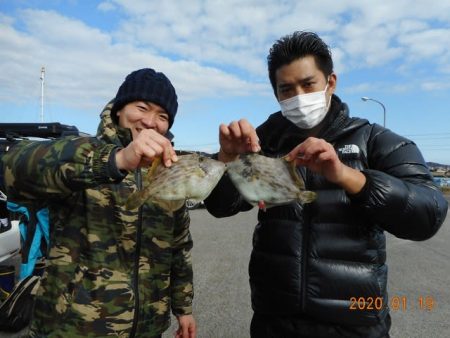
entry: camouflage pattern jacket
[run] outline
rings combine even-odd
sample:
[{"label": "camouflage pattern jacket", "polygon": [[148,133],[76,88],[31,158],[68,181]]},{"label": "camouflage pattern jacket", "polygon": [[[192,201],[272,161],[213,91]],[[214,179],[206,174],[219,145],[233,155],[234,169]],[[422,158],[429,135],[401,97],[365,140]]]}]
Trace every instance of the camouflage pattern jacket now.
[{"label": "camouflage pattern jacket", "polygon": [[39,288],[31,330],[31,336],[42,337],[100,337],[104,336],[137,337],[152,337],[166,330],[170,323],[170,307],[175,315],[191,314],[193,291],[191,257],[192,240],[189,230],[189,215],[185,206],[171,214],[148,201],[139,209],[128,211],[122,205],[130,193],[139,189],[144,172],[137,171],[126,175],[111,167],[109,159],[112,153],[131,142],[130,130],[117,127],[110,119],[110,104],[103,110],[97,137],[74,137],[48,141],[22,141],[3,157],[0,164],[5,176],[3,189],[11,200],[25,205],[30,204],[49,207],[51,238],[48,266]]}]

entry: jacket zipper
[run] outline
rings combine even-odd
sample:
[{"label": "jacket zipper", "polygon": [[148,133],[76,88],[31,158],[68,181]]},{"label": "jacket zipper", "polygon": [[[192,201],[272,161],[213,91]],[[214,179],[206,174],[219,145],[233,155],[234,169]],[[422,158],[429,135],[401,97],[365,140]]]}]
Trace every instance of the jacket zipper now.
[{"label": "jacket zipper", "polygon": [[[301,311],[304,312],[306,307],[306,270],[308,258],[307,256],[308,252],[309,238],[310,223],[309,225],[310,218],[307,214],[307,209],[309,209],[308,204],[303,204],[303,226],[302,249],[301,272],[301,288],[300,292],[301,304]],[[309,170],[305,169],[300,171],[305,184],[305,188],[307,191],[307,183],[308,175],[308,171]]]},{"label": "jacket zipper", "polygon": [[[139,304],[139,265],[141,244],[142,226],[143,210],[143,206],[141,206],[138,211],[138,219],[136,235],[136,246],[134,266],[133,277],[133,286],[135,298],[133,323],[131,332],[129,337],[135,337],[137,326],[139,319],[139,311],[140,313]],[[141,171],[142,170],[138,169],[135,176],[137,188],[140,190],[142,189],[142,184]]]}]

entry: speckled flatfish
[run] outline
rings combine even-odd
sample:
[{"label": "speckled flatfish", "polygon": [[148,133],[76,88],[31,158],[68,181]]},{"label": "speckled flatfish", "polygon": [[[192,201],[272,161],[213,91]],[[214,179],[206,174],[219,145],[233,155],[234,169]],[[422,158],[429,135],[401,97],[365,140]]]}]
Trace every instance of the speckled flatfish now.
[{"label": "speckled flatfish", "polygon": [[149,199],[166,210],[173,211],[178,209],[189,199],[195,202],[199,202],[206,198],[217,184],[225,171],[226,168],[224,163],[195,153],[178,156],[178,161],[173,163],[171,167],[165,167],[161,162],[160,158],[155,159],[152,163],[144,180],[144,186],[142,190],[134,192],[128,199],[126,203],[126,208],[130,210],[140,207],[145,201]]},{"label": "speckled flatfish", "polygon": [[304,203],[312,202],[316,197],[316,193],[305,190],[305,185],[295,166],[295,161],[288,162],[283,158],[272,158],[257,154],[243,154],[237,160],[227,163],[227,171],[230,179],[247,202],[263,209],[279,205],[288,204],[297,201]]}]

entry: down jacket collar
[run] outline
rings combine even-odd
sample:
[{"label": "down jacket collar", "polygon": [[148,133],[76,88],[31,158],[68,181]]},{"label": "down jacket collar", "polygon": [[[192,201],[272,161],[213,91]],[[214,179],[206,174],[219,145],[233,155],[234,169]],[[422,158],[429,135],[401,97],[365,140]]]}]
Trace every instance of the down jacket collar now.
[{"label": "down jacket collar", "polygon": [[[269,116],[269,117],[264,123],[257,128],[257,133],[261,141],[261,146],[265,153],[270,156],[277,156],[286,154],[305,139],[307,138],[307,134],[287,119],[279,111]],[[317,137],[322,138],[331,143],[335,140],[352,131],[360,127],[369,123],[366,119],[354,118],[349,117],[349,109],[347,105],[340,100],[338,96],[333,95],[330,110],[324,121],[324,126]]]}]

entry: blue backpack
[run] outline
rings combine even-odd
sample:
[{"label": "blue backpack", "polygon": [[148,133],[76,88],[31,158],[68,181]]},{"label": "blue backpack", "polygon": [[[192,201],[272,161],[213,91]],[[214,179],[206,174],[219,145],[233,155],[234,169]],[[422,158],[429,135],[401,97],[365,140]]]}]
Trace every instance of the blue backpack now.
[{"label": "blue backpack", "polygon": [[33,274],[37,261],[47,256],[47,251],[49,247],[49,217],[47,208],[43,208],[38,210],[33,207],[26,207],[7,201],[7,209],[14,215],[18,215],[21,238],[21,263],[19,277],[19,281]]}]

